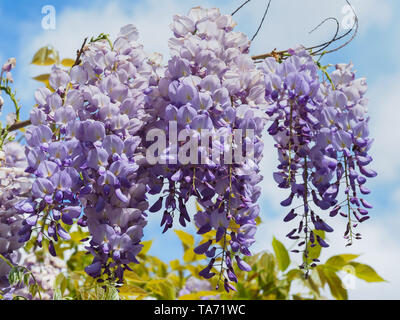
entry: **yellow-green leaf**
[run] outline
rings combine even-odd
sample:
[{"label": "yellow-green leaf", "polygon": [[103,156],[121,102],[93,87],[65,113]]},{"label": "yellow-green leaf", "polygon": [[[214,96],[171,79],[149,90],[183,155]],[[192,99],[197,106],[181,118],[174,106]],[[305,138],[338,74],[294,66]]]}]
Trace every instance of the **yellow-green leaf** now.
[{"label": "yellow-green leaf", "polygon": [[48,74],[44,74],[37,76],[33,78],[35,80],[43,83],[47,86],[49,86],[49,79],[50,75]]},{"label": "yellow-green leaf", "polygon": [[335,272],[334,272],[329,269],[325,269],[324,272],[325,277],[333,297],[338,300],[346,300],[348,299],[348,295],[347,291],[343,286],[341,279],[337,276]]},{"label": "yellow-green leaf", "polygon": [[173,271],[174,270],[179,270],[183,267],[180,264],[180,263],[179,259],[174,260],[170,261],[170,265]]},{"label": "yellow-green leaf", "polygon": [[54,49],[50,47],[41,47],[35,54],[32,60],[31,64],[43,66],[47,66],[56,64],[59,60],[59,56],[57,51]]},{"label": "yellow-green leaf", "polygon": [[278,264],[279,270],[284,271],[287,269],[290,264],[290,260],[289,255],[286,249],[282,243],[274,237],[272,243],[273,248]]},{"label": "yellow-green leaf", "polygon": [[175,298],[175,291],[173,285],[169,280],[165,279],[156,279],[149,281],[146,287],[149,290],[154,294],[158,295],[160,296],[162,300],[174,300]]},{"label": "yellow-green leaf", "polygon": [[174,230],[174,231],[182,242],[184,244],[189,247],[193,247],[194,245],[194,237],[188,233],[185,232],[181,230]]},{"label": "yellow-green leaf", "polygon": [[44,74],[37,76],[33,78],[34,80],[42,82],[48,82],[50,75],[51,74]]},{"label": "yellow-green leaf", "polygon": [[159,285],[161,289],[162,295],[161,293],[161,298],[164,300],[175,300],[176,298],[175,288],[172,282],[168,280],[165,281],[160,283]]},{"label": "yellow-green leaf", "polygon": [[349,265],[353,266],[355,269],[355,276],[367,282],[384,282],[385,280],[379,276],[375,270],[371,267],[368,265],[363,264],[355,262],[350,262]]},{"label": "yellow-green leaf", "polygon": [[194,252],[191,248],[187,248],[189,249],[185,250],[183,258],[184,262],[188,263],[191,262],[195,261],[196,257],[196,254]]},{"label": "yellow-green leaf", "polygon": [[129,282],[142,283],[143,283],[147,282],[145,278],[140,276],[136,273],[133,271],[126,271],[124,274],[125,279]]},{"label": "yellow-green leaf", "polygon": [[63,273],[59,273],[61,274],[58,274],[54,282],[53,288],[59,290],[62,297],[67,287],[68,283],[68,281],[66,277],[65,277]]},{"label": "yellow-green leaf", "polygon": [[148,240],[150,241],[143,241],[140,243],[144,246],[143,247],[140,253],[144,255],[149,251],[152,245],[152,240]]},{"label": "yellow-green leaf", "polygon": [[343,255],[338,255],[330,257],[326,262],[325,264],[328,266],[332,267],[334,269],[339,270],[346,266],[349,262],[359,257],[359,255],[349,254],[341,254]]},{"label": "yellow-green leaf", "polygon": [[62,65],[66,67],[72,67],[75,63],[76,62],[72,59],[66,58],[67,59],[63,59],[61,62]]},{"label": "yellow-green leaf", "polygon": [[206,266],[200,266],[186,265],[185,268],[190,272],[192,276],[198,276],[198,273]]},{"label": "yellow-green leaf", "polygon": [[122,296],[127,296],[125,297],[131,296],[144,295],[148,295],[148,292],[140,287],[135,285],[129,284],[130,285],[125,285],[120,288],[119,290],[119,294]]},{"label": "yellow-green leaf", "polygon": [[318,274],[321,284],[322,288],[323,287],[325,286],[327,282],[327,277],[326,279],[325,272],[324,273],[325,266],[323,265],[317,265],[317,267],[315,268]]}]

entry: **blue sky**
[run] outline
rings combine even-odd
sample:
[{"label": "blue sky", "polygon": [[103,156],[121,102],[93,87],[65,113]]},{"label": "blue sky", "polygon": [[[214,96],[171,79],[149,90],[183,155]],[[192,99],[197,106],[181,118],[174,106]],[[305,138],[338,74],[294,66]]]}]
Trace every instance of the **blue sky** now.
[{"label": "blue sky", "polygon": [[[360,260],[373,266],[389,283],[372,285],[358,282],[356,288],[350,292],[350,298],[400,298],[400,277],[397,273],[396,264],[400,263],[400,238],[397,231],[400,226],[400,167],[398,142],[400,138],[398,127],[400,92],[400,62],[399,58],[400,20],[396,19],[396,13],[400,13],[400,2],[393,0],[353,0],[353,4],[359,16],[360,28],[358,36],[349,46],[324,58],[323,63],[353,62],[358,76],[367,78],[369,86],[369,108],[371,116],[371,134],[377,139],[372,151],[376,160],[374,166],[380,175],[370,184],[373,194],[368,200],[376,205],[371,214],[372,218],[360,228],[365,238],[349,249],[344,247],[345,242],[339,235],[332,237],[332,246],[323,254],[327,257],[334,254],[349,252],[362,254]],[[30,79],[47,69],[29,65],[34,52],[42,46],[50,44],[59,49],[62,57],[73,57],[84,37],[97,35],[102,32],[116,34],[121,26],[130,22],[137,26],[146,50],[160,52],[168,59],[167,40],[171,34],[168,27],[174,13],[185,14],[192,6],[201,5],[211,7],[220,7],[222,12],[231,13],[242,1],[210,0],[206,1],[150,0],[102,0],[96,1],[20,0],[16,1],[4,0],[0,2],[0,37],[2,41],[0,57],[3,61],[12,56],[17,58],[17,68],[14,73],[17,91],[23,106],[23,117],[27,117],[33,103],[33,92],[39,85]],[[252,47],[252,54],[268,52],[275,48],[284,49],[300,44],[311,45],[330,39],[335,30],[335,25],[328,23],[312,34],[308,32],[330,15],[343,22],[346,16],[342,11],[345,0],[273,0],[268,17]],[[269,249],[273,234],[282,240],[290,227],[281,222],[284,213],[278,204],[285,195],[277,191],[271,175],[276,164],[275,153],[268,150],[262,167],[265,178],[263,184],[263,195],[260,201],[264,223],[260,228],[255,251]],[[181,248],[174,234],[160,235],[159,217],[151,217],[145,238],[154,239],[153,253],[166,260],[172,260],[181,255]],[[251,36],[256,30],[267,1],[253,0],[234,18],[238,23],[237,29]],[[56,10],[56,30],[45,30],[40,26],[43,16],[41,12],[44,5],[53,5]],[[272,142],[266,136],[266,148],[272,148]],[[344,229],[344,222],[338,222],[338,228]]]}]

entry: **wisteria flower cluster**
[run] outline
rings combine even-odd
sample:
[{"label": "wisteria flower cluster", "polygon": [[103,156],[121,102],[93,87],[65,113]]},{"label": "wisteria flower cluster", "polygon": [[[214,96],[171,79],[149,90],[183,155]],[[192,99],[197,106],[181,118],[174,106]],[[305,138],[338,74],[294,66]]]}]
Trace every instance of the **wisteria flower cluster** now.
[{"label": "wisteria flower cluster", "polygon": [[[317,243],[322,247],[330,246],[312,230],[334,231],[326,222],[326,218],[318,211],[330,210],[330,218],[339,214],[348,219],[345,237],[350,245],[353,239],[362,237],[359,233],[353,234],[353,228],[369,218],[367,209],[373,208],[361,195],[369,194],[369,190],[365,186],[366,178],[376,177],[376,173],[366,166],[373,160],[367,153],[374,139],[369,138],[367,107],[367,101],[364,97],[367,87],[365,79],[356,79],[351,65],[338,65],[331,75],[326,74],[327,79],[321,80],[318,65],[303,47],[288,52],[292,55],[280,64],[273,58],[267,58],[262,66],[265,76],[267,101],[270,105],[267,112],[273,121],[267,132],[275,139],[279,161],[278,172],[274,173],[274,178],[280,188],[288,189],[290,193],[289,197],[281,202],[282,207],[290,207],[295,197],[301,199],[302,205],[290,210],[284,220],[288,222],[300,216],[299,226],[286,235],[291,239],[298,240],[299,247],[303,247],[304,261],[302,268],[308,269],[308,264],[315,265],[315,261],[309,261],[309,242],[314,247]],[[345,199],[340,198],[343,193]]]},{"label": "wisteria flower cluster", "polygon": [[[24,172],[27,165],[23,146],[16,142],[11,142],[6,144],[0,154],[0,186],[1,190],[0,195],[0,253],[4,259],[8,260],[11,264],[15,264],[19,262],[20,254],[18,251],[24,244],[19,241],[19,233],[24,223],[23,217],[15,210],[15,205],[31,196],[32,178],[31,180],[30,175]],[[11,269],[10,265],[4,260],[0,258],[0,290],[6,293],[11,289],[8,280],[8,275]]]},{"label": "wisteria flower cluster", "polygon": [[[198,254],[205,254],[211,260],[200,275],[207,279],[217,274],[211,270],[216,267],[227,291],[234,289],[230,282],[237,282],[233,267],[234,260],[242,270],[250,270],[249,266],[240,258],[240,254],[250,255],[249,247],[253,244],[259,207],[256,202],[260,194],[260,189],[257,184],[262,178],[259,174],[258,164],[262,157],[263,144],[261,137],[266,121],[263,75],[256,67],[248,53],[249,41],[244,34],[232,31],[235,25],[231,16],[223,15],[216,9],[193,8],[187,16],[176,15],[171,26],[175,36],[170,41],[171,56],[165,75],[151,93],[152,102],[149,108],[155,111],[154,126],[167,132],[174,130],[185,133],[183,140],[169,138],[168,145],[158,157],[165,163],[157,165],[157,170],[151,171],[156,175],[152,189],[154,194],[162,190],[162,183],[167,185],[167,195],[161,197],[149,210],[155,212],[160,210],[165,197],[165,210],[162,221],[164,232],[172,227],[174,214],[179,212],[179,222],[183,226],[191,220],[186,209],[187,202],[193,197],[204,210],[199,210],[194,217],[199,235],[215,230],[215,238],[200,245],[194,251]],[[202,140],[207,142],[192,152],[189,158],[185,157],[187,150],[181,143],[189,139],[189,148],[200,145]],[[251,145],[253,150],[248,151],[245,158],[238,161],[236,156],[242,156],[246,145]],[[233,138],[235,130],[243,130],[243,137]]]},{"label": "wisteria flower cluster", "polygon": [[135,27],[128,25],[122,29],[117,39],[112,46],[103,41],[90,43],[81,55],[81,63],[73,66],[69,73],[54,66],[50,78],[50,84],[54,92],[46,88],[39,89],[35,95],[38,105],[31,113],[32,127],[26,132],[28,171],[36,176],[32,189],[32,199],[21,204],[19,211],[30,214],[21,233],[21,241],[28,241],[40,218],[44,223],[37,240],[39,246],[44,236],[49,239],[49,252],[55,256],[54,242],[60,238],[68,240],[70,236],[62,225],[72,225],[76,220],[80,226],[87,226],[91,235],[87,249],[94,257],[93,263],[86,268],[87,273],[95,278],[105,274],[110,279],[122,281],[123,271],[130,262],[137,262],[136,256],[142,247],[140,243],[146,223],[143,212],[148,206],[145,195],[146,187],[145,177],[140,176],[139,169],[140,154],[137,150],[141,140],[137,134],[146,119],[144,112],[144,92],[148,87],[151,70],[141,46],[136,41],[138,37]]}]

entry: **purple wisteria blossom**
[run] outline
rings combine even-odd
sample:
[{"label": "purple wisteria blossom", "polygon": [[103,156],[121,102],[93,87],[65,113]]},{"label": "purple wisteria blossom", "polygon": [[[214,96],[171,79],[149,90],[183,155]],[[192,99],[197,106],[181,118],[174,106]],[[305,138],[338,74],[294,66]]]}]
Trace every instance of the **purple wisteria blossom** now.
[{"label": "purple wisteria blossom", "polygon": [[[360,234],[353,234],[353,228],[367,219],[368,209],[372,208],[358,195],[370,193],[364,186],[366,179],[376,176],[376,172],[366,166],[373,160],[367,153],[374,139],[369,138],[367,107],[367,101],[364,97],[367,87],[365,79],[356,79],[351,65],[339,64],[326,80],[321,79],[327,75],[319,72],[318,65],[304,48],[300,47],[289,51],[290,57],[279,63],[273,58],[267,58],[261,68],[265,74],[266,96],[269,105],[267,113],[273,121],[267,131],[274,138],[279,160],[278,172],[274,173],[274,178],[280,188],[288,189],[289,197],[281,202],[282,207],[290,207],[295,199],[300,199],[303,205],[291,210],[284,219],[285,223],[301,216],[300,225],[286,236],[299,242],[299,246],[304,246],[302,267],[308,271],[309,265],[314,262],[309,258],[308,243],[312,247],[318,244],[322,247],[329,246],[314,230],[333,232],[332,228],[324,221],[327,215],[324,211],[329,209],[331,218],[339,214],[348,219],[345,237],[351,245],[353,238],[360,239]],[[343,193],[345,199],[340,198]]]},{"label": "purple wisteria blossom", "polygon": [[[148,117],[145,112],[146,90],[149,86],[153,70],[137,39],[136,27],[129,25],[122,28],[111,48],[106,41],[92,42],[84,48],[80,63],[67,72],[57,67],[53,68],[49,81],[54,92],[46,88],[39,89],[35,95],[38,106],[31,113],[31,126],[26,133],[28,166],[27,171],[37,176],[32,186],[32,199],[20,204],[17,209],[29,216],[20,232],[20,241],[25,242],[31,237],[32,231],[38,224],[46,224],[42,229],[49,241],[49,252],[55,256],[54,244],[59,238],[70,239],[64,225],[77,224],[87,226],[92,236],[85,248],[94,256],[93,264],[85,268],[88,274],[95,277],[101,277],[122,282],[124,271],[129,263],[137,263],[136,256],[141,250],[141,240],[146,222],[143,212],[148,206],[146,198],[146,171],[139,171],[140,149],[141,138],[136,134],[144,124]],[[39,233],[37,242],[40,246],[43,235]]]},{"label": "purple wisteria blossom", "polygon": [[[161,223],[164,232],[173,227],[173,217],[178,214],[180,225],[185,226],[191,220],[186,207],[191,198],[196,200],[199,211],[193,216],[199,235],[214,231],[215,238],[197,247],[194,253],[205,254],[210,260],[209,265],[199,274],[207,279],[218,273],[222,276],[226,290],[232,290],[231,279],[236,279],[231,261],[228,255],[232,255],[242,265],[238,255],[250,255],[249,247],[253,244],[259,207],[256,203],[260,193],[260,187],[256,185],[262,180],[258,165],[262,157],[263,144],[261,136],[268,117],[266,115],[265,86],[262,72],[258,70],[248,53],[250,42],[244,34],[233,31],[235,24],[231,16],[221,14],[218,9],[204,9],[199,7],[191,9],[187,16],[175,15],[171,28],[175,35],[170,41],[171,56],[164,76],[160,77],[158,86],[153,88],[149,95],[152,99],[148,107],[154,118],[153,122],[148,124],[148,130],[156,128],[169,132],[174,129],[171,126],[174,121],[178,132],[187,132],[191,142],[200,146],[201,140],[205,138],[209,143],[203,144],[187,163],[180,157],[176,158],[175,151],[183,147],[179,142],[168,139],[166,149],[161,152],[166,164],[156,164],[152,169],[153,178],[150,193],[154,195],[165,192],[154,204],[150,211],[157,212],[164,204],[165,209]],[[254,146],[252,157],[248,157],[240,160],[229,159],[223,151],[237,149],[241,156],[246,144]],[[237,141],[229,141],[236,129],[253,131],[253,136],[243,135],[241,142],[243,149]],[[206,130],[210,138],[204,136],[201,130]]]}]

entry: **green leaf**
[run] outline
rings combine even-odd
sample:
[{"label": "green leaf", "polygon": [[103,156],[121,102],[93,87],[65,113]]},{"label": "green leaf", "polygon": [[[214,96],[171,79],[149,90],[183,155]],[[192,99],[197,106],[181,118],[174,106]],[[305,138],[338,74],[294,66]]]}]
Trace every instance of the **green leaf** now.
[{"label": "green leaf", "polygon": [[14,285],[18,283],[19,281],[18,276],[18,272],[17,268],[13,267],[10,271],[8,276],[8,280],[10,284],[10,285]]},{"label": "green leaf", "polygon": [[53,293],[53,300],[62,300],[62,295],[60,290],[59,289],[55,289]]},{"label": "green leaf", "polygon": [[132,271],[126,271],[124,275],[124,277],[128,282],[141,283],[145,283],[147,282],[145,278],[138,275],[136,272]]},{"label": "green leaf", "polygon": [[37,283],[35,283],[30,286],[29,287],[29,293],[33,296],[31,297],[35,297],[38,293],[39,295],[40,289]]},{"label": "green leaf", "polygon": [[130,284],[131,285],[125,285],[120,288],[120,295],[124,297],[141,296],[147,296],[148,294],[148,292],[142,288],[138,286]]},{"label": "green leaf", "polygon": [[317,265],[317,267],[315,268],[318,274],[321,284],[322,287],[326,287],[325,286],[327,282],[327,278],[324,271],[325,267],[324,265]]},{"label": "green leaf", "polygon": [[170,265],[173,271],[174,270],[182,270],[183,268],[184,267],[180,265],[180,263],[179,259],[174,260],[170,261]]},{"label": "green leaf", "polygon": [[162,294],[162,299],[165,300],[175,300],[176,298],[175,289],[173,285],[170,281],[166,280],[168,281],[162,282],[161,281],[160,286]]},{"label": "green leaf", "polygon": [[68,284],[68,280],[66,278],[63,273],[59,273],[61,274],[58,274],[54,282],[53,288],[55,289],[53,290],[59,290],[61,295],[63,295],[65,291]]},{"label": "green leaf", "polygon": [[53,65],[59,62],[59,55],[57,51],[51,47],[46,46],[39,49],[35,54],[32,60],[31,64],[43,66],[48,66]]},{"label": "green leaf", "polygon": [[49,80],[50,74],[44,74],[37,76],[33,78],[34,80],[45,83],[46,84],[50,83],[49,82]]},{"label": "green leaf", "polygon": [[296,279],[304,280],[304,271],[303,273],[300,269],[296,268],[297,269],[292,269],[286,273],[286,279],[290,282]]},{"label": "green leaf", "polygon": [[308,278],[304,280],[304,282],[308,288],[309,287],[312,290],[317,297],[321,296],[320,295],[320,288],[315,282],[310,275]]},{"label": "green leaf", "polygon": [[274,237],[272,243],[273,248],[278,264],[279,270],[284,271],[287,269],[290,264],[290,258],[288,253],[286,249],[283,244]]},{"label": "green leaf", "polygon": [[145,255],[150,249],[152,245],[152,240],[148,240],[150,241],[143,241],[140,243],[144,246],[143,247],[141,251],[141,254]]},{"label": "green leaf", "polygon": [[29,286],[30,274],[31,273],[25,273],[23,277],[23,283],[27,286]]},{"label": "green leaf", "polygon": [[355,269],[355,276],[356,276],[360,279],[364,280],[367,282],[384,282],[385,280],[379,276],[375,270],[371,267],[368,265],[363,264],[355,262],[350,262],[349,265],[353,266]]},{"label": "green leaf", "polygon": [[174,231],[182,242],[182,243],[188,247],[193,247],[194,245],[194,237],[188,233],[185,232],[181,230],[174,230]]},{"label": "green leaf", "polygon": [[61,62],[62,65],[66,67],[72,67],[74,65],[75,61],[72,59],[71,59],[65,58],[67,59],[63,59]]},{"label": "green leaf", "polygon": [[338,255],[330,257],[326,262],[325,264],[335,269],[339,270],[346,266],[349,262],[359,257],[359,255],[349,254],[341,254],[343,255]]},{"label": "green leaf", "polygon": [[276,275],[276,269],[275,267],[276,263],[275,258],[272,254],[264,253],[260,258],[258,262],[256,263],[255,270],[258,270],[259,274],[259,285],[264,288],[262,289],[264,290],[269,289],[270,284],[275,285],[277,280]]},{"label": "green leaf", "polygon": [[47,88],[53,91],[55,90],[52,88],[51,87],[49,81],[50,74],[43,74],[38,76],[37,76],[33,78],[33,79],[42,83],[46,85]]},{"label": "green leaf", "polygon": [[348,295],[347,291],[343,286],[341,279],[337,276],[335,272],[331,270],[326,268],[325,270],[324,268],[324,274],[332,295],[335,299],[340,300],[346,300],[348,299]]},{"label": "green leaf", "polygon": [[164,279],[154,279],[156,280],[152,280],[147,283],[146,289],[150,290],[152,293],[159,296],[161,300],[175,300],[176,296],[175,293],[175,289],[173,285],[170,280]]},{"label": "green leaf", "polygon": [[119,296],[118,291],[114,286],[108,286],[107,289],[106,296],[106,300],[120,300]]},{"label": "green leaf", "polygon": [[186,250],[184,252],[183,259],[185,263],[195,262],[198,257],[201,259],[201,256],[195,254],[192,248],[186,248]]}]

